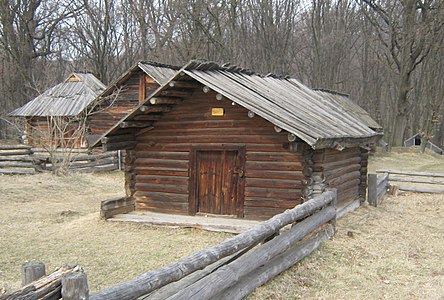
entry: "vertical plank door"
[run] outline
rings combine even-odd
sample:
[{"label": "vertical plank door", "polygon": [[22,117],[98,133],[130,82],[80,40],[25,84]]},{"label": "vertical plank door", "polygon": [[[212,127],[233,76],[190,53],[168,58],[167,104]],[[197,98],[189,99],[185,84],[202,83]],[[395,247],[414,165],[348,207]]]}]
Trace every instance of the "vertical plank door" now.
[{"label": "vertical plank door", "polygon": [[236,208],[238,191],[238,182],[239,174],[236,172],[238,151],[233,150],[215,151],[208,151],[197,151],[196,156],[196,179],[197,212],[203,213],[227,215],[238,215]]}]

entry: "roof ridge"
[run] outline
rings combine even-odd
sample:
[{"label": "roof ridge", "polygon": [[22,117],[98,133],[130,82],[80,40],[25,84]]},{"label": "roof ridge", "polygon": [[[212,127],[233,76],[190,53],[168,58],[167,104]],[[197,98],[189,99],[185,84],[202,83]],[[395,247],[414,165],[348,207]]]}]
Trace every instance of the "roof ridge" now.
[{"label": "roof ridge", "polygon": [[317,91],[326,92],[331,94],[342,95],[340,96],[350,97],[350,94],[348,94],[340,92],[333,90],[321,88],[312,88],[312,90]]},{"label": "roof ridge", "polygon": [[180,70],[181,68],[181,67],[176,65],[168,64],[163,63],[149,60],[142,60],[137,63],[138,64],[148,64],[153,66],[160,67],[170,68],[176,70]]},{"label": "roof ridge", "polygon": [[191,70],[210,71],[215,70],[228,72],[241,74],[252,75],[258,76],[263,78],[266,77],[270,77],[278,79],[286,79],[290,77],[287,75],[281,75],[272,73],[264,74],[256,72],[250,69],[243,68],[233,64],[229,63],[219,63],[203,59],[193,59],[183,66],[182,70]]}]

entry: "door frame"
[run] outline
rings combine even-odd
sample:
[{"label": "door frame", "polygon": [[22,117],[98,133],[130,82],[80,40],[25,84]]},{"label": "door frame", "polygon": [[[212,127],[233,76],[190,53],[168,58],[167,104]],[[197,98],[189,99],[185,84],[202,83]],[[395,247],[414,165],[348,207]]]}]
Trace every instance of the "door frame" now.
[{"label": "door frame", "polygon": [[[189,196],[188,200],[189,208],[189,215],[196,215],[198,208],[198,204],[196,200],[198,194],[197,191],[198,176],[197,167],[197,153],[200,151],[237,151],[238,159],[240,167],[245,175],[246,150],[245,146],[221,145],[210,145],[206,146],[192,146],[190,151],[189,162]],[[240,218],[244,216],[245,180],[245,176],[243,175],[238,177],[238,183],[236,199],[236,215]]]}]

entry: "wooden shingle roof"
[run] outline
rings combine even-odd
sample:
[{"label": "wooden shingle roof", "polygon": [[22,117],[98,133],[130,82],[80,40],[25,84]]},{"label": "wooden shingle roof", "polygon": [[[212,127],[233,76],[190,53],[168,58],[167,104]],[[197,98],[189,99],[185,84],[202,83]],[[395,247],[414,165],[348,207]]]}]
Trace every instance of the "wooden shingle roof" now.
[{"label": "wooden shingle roof", "polygon": [[342,105],[307,87],[295,79],[287,77],[280,77],[272,74],[263,76],[250,71],[227,65],[221,66],[214,63],[199,62],[193,61],[184,67],[183,72],[231,100],[253,112],[277,126],[295,135],[314,148],[325,148],[334,147],[335,143],[348,144],[353,140],[362,140],[377,139],[381,134],[369,128],[368,124],[349,111]]},{"label": "wooden shingle roof", "polygon": [[47,90],[21,107],[8,114],[11,116],[19,116],[23,117],[38,116],[76,116],[81,112],[105,89],[105,85],[96,78],[93,74],[87,73],[80,73],[74,72],[65,81]]},{"label": "wooden shingle roof", "polygon": [[[273,74],[262,75],[231,65],[221,65],[211,62],[193,60],[177,72],[169,81],[179,81],[187,77],[195,80],[208,87],[227,98],[290,133],[294,134],[313,148],[337,148],[360,145],[377,141],[382,134],[371,129],[367,123],[349,111],[342,105],[307,87],[293,78],[278,76]],[[153,93],[131,113],[112,128],[104,137],[108,134],[113,135],[117,134],[121,123],[132,118],[139,113],[142,106],[150,106],[150,99],[154,97],[161,97],[164,90],[170,88],[167,81],[157,90]]]},{"label": "wooden shingle roof", "polygon": [[379,131],[383,129],[381,125],[380,125],[371,117],[369,113],[362,108],[351,100],[348,95],[332,91],[321,89],[315,89],[316,93],[317,93],[323,98],[327,99],[331,102],[338,106],[343,108],[346,112],[352,115],[360,120],[364,123],[370,128]]}]

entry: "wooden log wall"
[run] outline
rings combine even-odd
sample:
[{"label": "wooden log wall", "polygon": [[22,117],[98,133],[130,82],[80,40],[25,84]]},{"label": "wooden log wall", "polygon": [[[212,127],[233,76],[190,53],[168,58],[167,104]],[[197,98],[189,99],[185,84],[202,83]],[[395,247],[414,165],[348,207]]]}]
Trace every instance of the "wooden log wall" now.
[{"label": "wooden log wall", "polygon": [[[160,212],[184,214],[188,213],[189,156],[192,147],[215,145],[246,146],[244,217],[251,219],[265,219],[301,203],[303,184],[306,177],[303,173],[305,159],[301,151],[293,152],[285,132],[276,133],[272,124],[257,116],[249,119],[247,110],[226,99],[217,101],[215,92],[204,93],[200,90],[184,99],[183,103],[172,106],[172,110],[166,113],[153,125],[154,129],[138,135],[135,151],[135,183],[131,189],[135,190],[136,209],[141,210],[147,209]],[[223,108],[224,116],[211,116],[211,108]]]},{"label": "wooden log wall", "polygon": [[[150,77],[141,71],[133,73],[125,83],[121,87],[121,89],[115,100],[114,99],[110,99],[106,102],[102,104],[103,109],[93,113],[89,118],[90,135],[100,135],[104,133],[117,123],[121,119],[133,110],[134,107],[138,105],[140,101],[142,101],[153,91],[160,86]],[[112,106],[108,107],[109,105],[108,101],[112,101],[114,100]]]},{"label": "wooden log wall", "polygon": [[27,144],[33,147],[40,148],[70,147],[73,148],[86,148],[86,141],[84,137],[72,139],[72,131],[66,130],[63,137],[58,136],[58,134],[51,133],[50,123],[50,119],[47,117],[26,117],[26,128],[27,132],[26,134]]},{"label": "wooden log wall", "polygon": [[322,176],[325,183],[328,187],[337,189],[338,207],[340,208],[349,204],[360,197],[362,185],[361,172],[367,169],[362,167],[361,162],[361,149],[357,147],[355,148],[347,148],[341,151],[333,149],[326,149],[316,150],[313,157],[314,161],[314,170],[318,175]]},{"label": "wooden log wall", "polygon": [[364,201],[366,200],[367,188],[368,184],[367,183],[368,161],[368,160],[370,152],[369,150],[362,148],[360,148],[360,153],[361,161],[360,166],[361,164],[360,174],[361,172],[360,178],[359,195],[363,202]]},{"label": "wooden log wall", "polygon": [[47,119],[42,117],[26,117],[26,131],[27,144],[33,147],[43,147],[49,145],[49,136],[50,136]]}]

